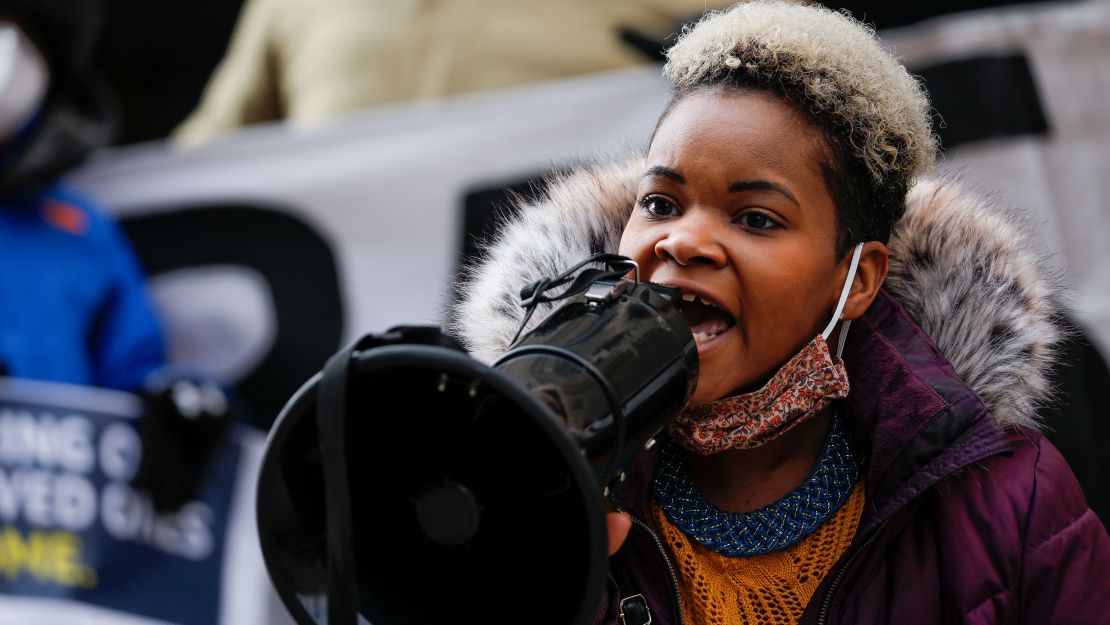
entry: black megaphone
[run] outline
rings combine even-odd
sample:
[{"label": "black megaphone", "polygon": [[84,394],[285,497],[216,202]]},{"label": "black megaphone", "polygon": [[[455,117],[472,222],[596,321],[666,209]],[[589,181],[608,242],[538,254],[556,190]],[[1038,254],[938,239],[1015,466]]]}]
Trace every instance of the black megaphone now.
[{"label": "black megaphone", "polygon": [[[635,265],[625,257],[603,254],[584,261],[557,277],[530,285],[521,295],[530,315],[540,303],[570,300],[510,348],[492,367],[474,361],[435,328],[402,328],[364,338],[339,353],[289,400],[271,431],[260,474],[257,509],[263,556],[277,592],[300,625],[416,625],[513,623],[587,625],[596,613],[608,574],[604,497],[614,498],[629,462],[687,402],[697,382],[697,353],[676,289],[621,278]],[[606,265],[575,273],[590,262]]]}]

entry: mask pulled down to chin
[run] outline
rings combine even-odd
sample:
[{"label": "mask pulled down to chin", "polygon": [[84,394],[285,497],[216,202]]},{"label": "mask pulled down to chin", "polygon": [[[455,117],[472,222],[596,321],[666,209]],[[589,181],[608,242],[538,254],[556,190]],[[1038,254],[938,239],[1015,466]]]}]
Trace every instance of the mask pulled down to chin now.
[{"label": "mask pulled down to chin", "polygon": [[842,359],[833,357],[823,337],[818,335],[776,372],[772,378],[758,390],[687,408],[672,422],[670,432],[672,438],[684,448],[705,456],[730,449],[749,449],[766,444],[813,417],[835,400],[846,397],[849,391],[848,377]]},{"label": "mask pulled down to chin", "polygon": [[751,449],[773,441],[798,425],[811,419],[836,400],[846,397],[850,389],[848,376],[841,357],[850,323],[844,321],[836,355],[832,355],[826,342],[840,318],[858,266],[863,244],[856,245],[835,312],[825,330],[810,341],[772,376],[766,384],[756,391],[730,396],[709,403],[685,408],[669,426],[670,435],[679,445],[692,452],[709,455],[732,449]]}]

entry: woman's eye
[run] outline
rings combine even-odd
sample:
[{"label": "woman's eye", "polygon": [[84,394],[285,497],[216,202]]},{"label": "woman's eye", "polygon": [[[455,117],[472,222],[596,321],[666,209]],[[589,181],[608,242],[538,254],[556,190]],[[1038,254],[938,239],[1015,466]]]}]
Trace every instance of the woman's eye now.
[{"label": "woman's eye", "polygon": [[674,204],[664,198],[657,196],[648,196],[641,200],[639,203],[643,210],[651,217],[661,217],[674,216],[678,214],[678,209]]},{"label": "woman's eye", "polygon": [[758,211],[751,211],[745,213],[738,218],[737,223],[745,227],[758,230],[763,230],[781,227],[779,223],[766,214]]}]

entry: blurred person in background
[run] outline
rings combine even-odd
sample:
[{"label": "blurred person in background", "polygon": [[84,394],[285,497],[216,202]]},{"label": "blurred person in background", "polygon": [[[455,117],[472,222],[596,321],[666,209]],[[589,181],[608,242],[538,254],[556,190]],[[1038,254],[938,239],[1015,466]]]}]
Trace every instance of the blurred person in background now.
[{"label": "blurred person in background", "polygon": [[[235,409],[225,386],[204,373],[168,366],[164,335],[147,290],[145,276],[123,232],[92,200],[60,180],[96,149],[109,143],[115,127],[113,109],[87,66],[101,19],[100,0],[0,0],[0,379],[0,411],[0,623],[26,625],[69,622],[188,623],[261,623],[271,597],[262,577],[260,557],[238,545],[222,549],[240,531],[251,542],[249,510],[250,490],[252,436],[234,428]],[[102,391],[22,382],[16,378],[136,392],[139,402]],[[224,584],[236,592],[220,593]]]},{"label": "blurred person in background", "polygon": [[[233,420],[225,386],[201,372],[168,366],[163,332],[148,293],[144,274],[123,232],[91,199],[58,180],[111,138],[115,124],[109,99],[88,71],[87,63],[99,26],[101,6],[98,0],[0,0],[0,267],[0,375],[135,392],[145,399],[143,435],[147,451],[137,480],[160,511],[173,512],[197,492],[213,450],[224,442]],[[194,439],[179,441],[188,431]]]},{"label": "blurred person in background", "polygon": [[114,122],[105,98],[84,70],[93,45],[101,11],[94,1],[6,0],[0,3],[0,256],[4,269],[0,274],[0,367],[7,375],[126,390],[138,390],[148,375],[166,362],[162,333],[147,294],[143,274],[121,230],[88,198],[57,180],[111,138]]},{"label": "blurred person in background", "polygon": [[297,123],[319,122],[373,106],[502,88],[642,64],[647,60],[641,52],[621,39],[628,31],[665,35],[684,19],[733,3],[729,0],[455,0],[436,2],[405,0],[247,0],[227,54],[207,88],[199,107],[176,132],[182,140],[198,141],[253,123],[287,120]]}]

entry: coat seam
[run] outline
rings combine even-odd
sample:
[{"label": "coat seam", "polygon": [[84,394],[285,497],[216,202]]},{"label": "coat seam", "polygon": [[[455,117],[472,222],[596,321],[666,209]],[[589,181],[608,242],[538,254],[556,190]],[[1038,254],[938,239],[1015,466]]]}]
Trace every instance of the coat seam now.
[{"label": "coat seam", "polygon": [[1033,555],[1050,542],[1083,521],[1088,514],[1093,514],[1093,511],[1087,510],[1075,517],[1074,517],[1066,524],[1058,530],[1054,532],[1047,538],[1028,550],[1023,552],[1023,557]]},{"label": "coat seam", "polygon": [[[1091,511],[1089,507],[1077,514],[1044,539],[1032,546],[1025,545],[1025,541],[1029,535],[1029,527],[1032,517],[1031,513],[1027,515],[1025,531],[1023,542],[1022,558],[1023,564],[1022,568],[1024,571],[1024,560],[1026,556],[1033,555],[1050,542],[1082,521]],[[1031,507],[1036,500],[1039,483],[1038,472],[1043,450],[1042,446],[1043,438],[1038,438],[1035,442],[1037,453],[1033,466],[1033,485],[1030,497]]]},{"label": "coat seam", "polygon": [[[966,617],[972,614],[991,601],[1000,595],[1011,593],[1015,593],[1015,590],[1020,582],[1016,582],[1008,586],[997,591],[984,599],[971,608],[963,612],[963,616]],[[1020,621],[1020,614],[1019,616],[1019,623]]]},{"label": "coat seam", "polygon": [[1029,536],[1030,526],[1032,522],[1032,508],[1037,497],[1039,482],[1037,475],[1040,462],[1042,449],[1039,440],[1036,445],[1036,455],[1032,469],[1032,483],[1029,501],[1031,506],[1027,510],[1022,536],[1022,548],[1021,555],[1018,559],[1018,569],[1015,574],[1018,602],[1017,609],[1019,622],[1023,621],[1022,599],[1020,590],[1023,586],[1024,582],[1025,560],[1030,551],[1027,547],[1027,543]]}]

